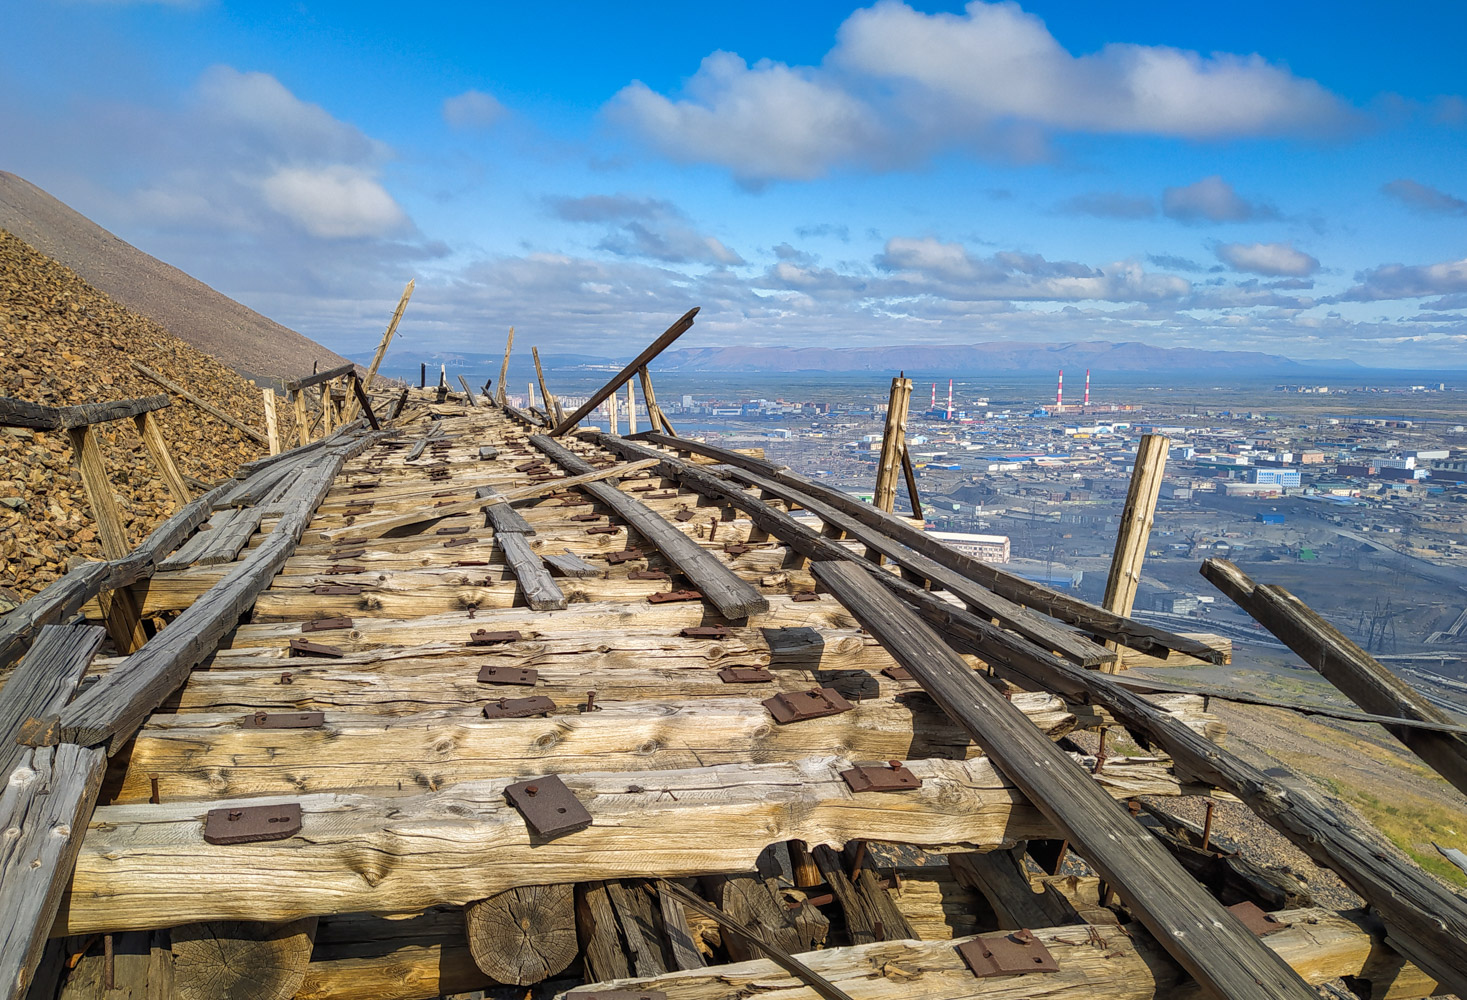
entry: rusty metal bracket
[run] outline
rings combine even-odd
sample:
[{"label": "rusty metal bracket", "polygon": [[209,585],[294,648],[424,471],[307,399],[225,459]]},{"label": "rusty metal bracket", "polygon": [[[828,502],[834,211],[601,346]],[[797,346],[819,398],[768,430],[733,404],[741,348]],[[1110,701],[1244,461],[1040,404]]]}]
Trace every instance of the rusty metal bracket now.
[{"label": "rusty metal bracket", "polygon": [[549,775],[508,785],[505,790],[506,800],[520,812],[534,833],[546,839],[579,830],[591,825],[593,818],[558,776]]},{"label": "rusty metal bracket", "polygon": [[605,519],[608,515],[596,513],[583,513],[568,516],[568,520],[579,522],[590,522]]},{"label": "rusty metal bracket", "polygon": [[502,685],[533,686],[538,682],[538,670],[531,668],[522,668],[495,666],[484,666],[479,671],[477,677],[479,683]]},{"label": "rusty metal bracket", "polygon": [[457,560],[451,564],[456,567],[471,567],[488,566],[492,562],[488,560]]},{"label": "rusty metal bracket", "polygon": [[533,696],[528,698],[514,699],[502,698],[483,707],[482,714],[487,719],[501,719],[524,718],[547,714],[555,709],[556,705],[550,698],[542,696]]},{"label": "rusty metal bracket", "polygon": [[792,595],[791,600],[799,603],[817,601],[820,596],[812,592],[801,592]]},{"label": "rusty metal bracket", "polygon": [[1287,929],[1290,925],[1279,920],[1271,914],[1263,910],[1254,902],[1246,900],[1226,907],[1237,919],[1258,938]]},{"label": "rusty metal bracket", "polygon": [[674,590],[665,592],[659,592],[648,595],[647,599],[649,603],[656,604],[701,600],[703,596],[699,590]]},{"label": "rusty metal bracket", "polygon": [[922,781],[898,761],[892,759],[885,766],[873,765],[860,765],[842,772],[841,775],[853,792],[882,792],[910,790],[921,787]]},{"label": "rusty metal bracket", "polygon": [[690,638],[711,638],[720,639],[729,637],[731,633],[727,627],[722,625],[714,625],[710,626],[692,626],[681,629],[679,636]]},{"label": "rusty metal bracket", "polygon": [[523,637],[518,630],[491,631],[480,629],[471,634],[467,646],[484,646],[521,641]]},{"label": "rusty metal bracket", "polygon": [[443,547],[452,547],[475,544],[479,542],[478,538],[466,535],[462,537],[452,538],[443,543]]},{"label": "rusty metal bracket", "polygon": [[310,632],[345,629],[351,629],[353,624],[351,617],[330,617],[302,623],[299,630],[303,633]]},{"label": "rusty metal bracket", "polygon": [[324,725],[324,712],[315,711],[284,713],[270,713],[258,711],[244,717],[240,722],[243,729],[294,729],[317,728]]},{"label": "rusty metal bracket", "polygon": [[613,565],[641,558],[643,557],[643,553],[638,548],[629,548],[622,550],[605,553],[604,558],[608,563]]},{"label": "rusty metal bracket", "polygon": [[811,688],[805,692],[785,692],[761,702],[778,722],[782,724],[844,713],[852,709],[850,703],[832,687]]},{"label": "rusty metal bracket", "polygon": [[303,639],[292,639],[289,643],[289,657],[308,656],[332,658],[339,658],[344,656],[346,651],[329,645],[311,642]]},{"label": "rusty metal bracket", "polygon": [[347,560],[355,559],[366,554],[366,548],[332,554],[332,558],[336,559]]},{"label": "rusty metal bracket", "polygon": [[884,668],[881,672],[893,680],[900,681],[911,681],[913,678],[910,672],[906,667],[899,665],[893,665]]},{"label": "rusty metal bracket", "polygon": [[765,668],[756,666],[731,666],[719,670],[718,675],[723,682],[741,684],[770,682],[774,680],[774,675]]},{"label": "rusty metal bracket", "polygon": [[683,509],[673,513],[673,520],[680,522],[686,522],[692,520],[697,516],[696,512],[690,509]]},{"label": "rusty metal bracket", "polygon": [[277,805],[230,807],[210,810],[206,815],[203,828],[203,837],[206,842],[217,845],[227,845],[271,841],[287,839],[299,833],[302,827],[302,813],[299,803],[285,803]]},{"label": "rusty metal bracket", "polygon": [[381,484],[381,479],[374,479],[355,482],[350,484],[350,488],[356,490],[365,490],[379,487]]},{"label": "rusty metal bracket", "polygon": [[1005,933],[984,935],[957,946],[957,951],[976,978],[982,978],[1033,973],[1053,973],[1059,971],[1057,962],[1047,948],[1027,928]]},{"label": "rusty metal bracket", "polygon": [[727,543],[723,548],[724,552],[731,555],[741,555],[753,550],[751,546],[739,543]]},{"label": "rusty metal bracket", "polygon": [[603,534],[616,534],[621,530],[620,526],[614,525],[599,525],[586,529],[586,534],[590,535]]}]

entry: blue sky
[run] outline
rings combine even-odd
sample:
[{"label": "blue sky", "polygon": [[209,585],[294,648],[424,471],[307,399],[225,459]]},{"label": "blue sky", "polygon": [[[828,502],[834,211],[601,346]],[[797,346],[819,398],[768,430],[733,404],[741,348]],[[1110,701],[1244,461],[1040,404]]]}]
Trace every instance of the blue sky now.
[{"label": "blue sky", "polygon": [[693,304],[704,308],[686,346],[1131,340],[1414,367],[1467,368],[1467,78],[1461,57],[1467,4],[1235,3],[1219,8],[1174,3],[566,5],[170,2],[10,0],[0,49],[0,167],[31,180],[134,244],[339,351],[369,351],[407,278],[419,283],[400,335],[412,346],[493,352],[510,324],[542,350],[624,355]]}]

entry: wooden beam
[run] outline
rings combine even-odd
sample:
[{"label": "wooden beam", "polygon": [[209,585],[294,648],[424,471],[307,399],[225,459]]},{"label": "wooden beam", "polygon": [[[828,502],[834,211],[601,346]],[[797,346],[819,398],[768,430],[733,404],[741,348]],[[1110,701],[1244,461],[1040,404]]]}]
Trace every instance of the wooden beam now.
[{"label": "wooden beam", "polygon": [[191,924],[172,928],[171,936],[175,993],[158,992],[150,979],[148,996],[181,1000],[292,1000],[300,989],[310,959],[318,922],[315,916],[282,923],[260,923],[230,920]]},{"label": "wooden beam", "polygon": [[922,509],[913,465],[909,450],[904,441],[901,457],[902,470],[906,485],[912,510],[912,516],[919,520],[923,518]]},{"label": "wooden beam", "polygon": [[506,385],[507,373],[514,337],[514,327],[510,326],[503,359],[496,388],[496,400],[502,405],[507,402],[507,392]]},{"label": "wooden beam", "polygon": [[893,512],[902,456],[905,452],[905,436],[908,412],[913,383],[910,379],[900,376],[892,380],[874,491],[873,503],[878,509],[888,512]]},{"label": "wooden beam", "polygon": [[628,434],[629,436],[637,433],[637,427],[635,405],[635,395],[633,383],[628,379],[627,386],[627,416]]},{"label": "wooden beam", "polygon": [[[273,871],[311,872],[308,878],[240,880],[240,866],[260,858],[260,845],[217,846],[204,843],[198,804],[176,803],[106,806],[96,811],[83,844],[58,934],[94,933],[215,919],[278,920],[336,912],[415,912],[437,905],[461,905],[521,886],[636,877],[654,856],[661,876],[669,878],[728,870],[753,870],[756,856],[769,844],[791,839],[838,843],[865,838],[930,847],[969,844],[976,850],[1012,839],[1050,837],[1055,829],[984,757],[968,761],[911,760],[904,763],[924,783],[903,794],[853,793],[839,776],[852,762],[824,755],[783,763],[650,771],[643,774],[588,772],[560,776],[594,818],[589,828],[547,841],[531,835],[522,816],[504,800],[505,780],[456,783],[438,792],[387,796],[332,793],[285,796],[303,808],[303,835],[268,845]],[[1120,764],[1091,779],[1117,797],[1179,794],[1185,790],[1155,764]],[[271,803],[269,797],[244,800],[215,799],[210,807]]]},{"label": "wooden beam", "polygon": [[1271,997],[1310,1000],[1315,996],[1298,976],[1187,874],[1172,856],[1137,824],[1056,746],[1041,737],[1002,696],[980,680],[928,625],[872,578],[867,570],[842,561],[814,565],[815,576],[871,631],[951,717],[962,724],[1004,772],[1123,897],[1134,914],[1194,978],[1225,1000]]},{"label": "wooden beam", "polygon": [[[737,620],[768,609],[768,600],[748,583],[737,576],[728,565],[650,508],[613,486],[595,481],[577,487],[609,507],[637,533],[650,542],[715,606],[724,617]],[[532,435],[529,442],[568,472],[583,475],[594,471],[588,463],[546,435]]]},{"label": "wooden beam", "polygon": [[478,967],[495,982],[511,985],[527,986],[541,982],[566,970],[579,954],[572,884],[519,887],[469,904],[465,909],[465,926],[469,949]]},{"label": "wooden beam", "polygon": [[276,410],[276,394],[273,388],[267,387],[261,389],[269,454],[276,455],[281,452],[281,441]]},{"label": "wooden beam", "polygon": [[607,411],[609,432],[613,434],[619,434],[619,397],[617,393],[613,392],[608,396],[605,404]]},{"label": "wooden beam", "polygon": [[328,370],[316,372],[309,376],[285,381],[284,385],[287,391],[304,389],[332,382],[337,379],[354,372],[357,367],[355,363],[349,362],[348,363]]},{"label": "wooden beam", "polygon": [[[154,413],[149,410],[134,417],[135,427],[159,474],[163,479],[174,499],[176,510],[190,502],[192,495],[175,463]],[[273,392],[266,390],[269,398],[273,398]],[[273,409],[267,407],[267,414],[273,414]]]},{"label": "wooden beam", "polygon": [[1050,589],[961,554],[895,515],[887,514],[844,493],[763,460],[701,442],[647,433],[642,439],[651,444],[710,457],[721,463],[770,477],[820,499],[831,506],[994,591],[1001,596],[1097,636],[1115,640],[1131,648],[1161,655],[1173,649],[1212,663],[1226,662],[1225,655],[1206,644],[1156,628]]},{"label": "wooden beam", "polygon": [[557,405],[548,391],[537,347],[532,346],[532,354],[542,399],[546,407],[547,415],[553,420],[557,418]]},{"label": "wooden beam", "polygon": [[177,395],[242,433],[262,446],[268,446],[268,441],[265,435],[217,407],[207,402],[185,388],[135,360],[131,360],[130,364],[141,374],[162,386],[170,392]]},{"label": "wooden beam", "polygon": [[[518,590],[530,608],[542,611],[562,610],[567,606],[567,599],[539,556],[531,547],[524,534],[516,532],[505,532],[495,529],[495,544],[499,547],[518,582]],[[495,505],[487,508],[491,519],[505,505]]]},{"label": "wooden beam", "polygon": [[642,386],[644,401],[647,411],[649,423],[652,430],[661,433],[670,433],[663,423],[661,411],[657,405],[649,371],[646,367],[642,366],[637,373]]},{"label": "wooden beam", "polygon": [[551,432],[551,436],[559,436],[576,426],[586,415],[592,412],[612,393],[618,389],[688,330],[692,325],[700,307],[694,307],[677,320],[661,335],[607,383],[590,396],[584,404],[557,425]]},{"label": "wooden beam", "polygon": [[1164,435],[1146,433],[1140,440],[1118,530],[1115,548],[1108,573],[1102,606],[1116,615],[1129,616],[1132,610],[1153,522],[1170,442]]},{"label": "wooden beam", "polygon": [[[377,349],[365,376],[360,382],[364,392],[370,390],[378,370],[391,342],[415,288],[415,279],[409,281],[405,287]],[[348,421],[355,416],[354,406],[349,402],[346,417]]]},{"label": "wooden beam", "polygon": [[470,387],[465,377],[460,374],[457,377],[465,393],[468,403],[471,408],[476,408],[478,404],[475,399],[473,391]]},{"label": "wooden beam", "polygon": [[29,719],[41,720],[58,712],[67,702],[95,656],[105,634],[104,629],[89,625],[47,625],[41,629],[37,640],[0,689],[0,781],[8,777],[27,748],[15,741],[22,725]]},{"label": "wooden beam", "polygon": [[307,405],[307,398],[304,390],[288,390],[288,396],[293,404],[296,423],[297,438],[299,447],[308,447],[311,443],[311,423]]},{"label": "wooden beam", "polygon": [[[1228,560],[1208,559],[1202,565],[1200,573],[1271,632],[1362,709],[1373,714],[1438,725],[1453,725],[1455,721],[1376,659],[1353,643],[1329,622],[1286,589],[1278,586],[1259,585]],[[1461,792],[1467,793],[1467,739],[1460,733],[1383,724],[1387,730]]]},{"label": "wooden beam", "polygon": [[166,396],[155,395],[146,397],[59,407],[51,407],[9,397],[0,397],[0,426],[28,427],[45,430],[68,430],[135,416],[168,406],[170,402]]},{"label": "wooden beam", "polygon": [[[94,425],[89,424],[66,430],[83,485],[97,524],[99,539],[103,553],[109,560],[119,560],[126,556],[131,548],[102,457]],[[129,590],[118,590],[101,596],[109,634],[122,652],[132,652],[147,640],[135,602]]]}]

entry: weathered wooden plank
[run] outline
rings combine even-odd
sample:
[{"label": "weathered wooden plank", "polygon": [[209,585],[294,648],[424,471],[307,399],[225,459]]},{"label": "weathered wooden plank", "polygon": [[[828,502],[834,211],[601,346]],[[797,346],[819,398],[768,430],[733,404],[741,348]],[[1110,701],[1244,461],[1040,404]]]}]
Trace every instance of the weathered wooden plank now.
[{"label": "weathered wooden plank", "polygon": [[987,853],[966,852],[949,854],[950,866],[959,883],[981,892],[997,917],[999,928],[1008,930],[1061,925],[1081,922],[1073,907],[1056,888],[1048,886],[1036,893],[1024,866],[1025,846],[1021,844],[1009,849],[998,849]]},{"label": "weathered wooden plank", "polygon": [[[487,521],[497,535],[507,533],[516,533],[526,535],[536,535],[536,529],[530,525],[520,513],[507,503],[501,502],[494,502],[484,508]],[[493,487],[483,487],[476,493],[480,499],[492,499],[501,496]]]},{"label": "weathered wooden plank", "polygon": [[563,610],[567,605],[567,599],[539,556],[531,547],[524,534],[515,531],[495,535],[495,543],[502,551],[518,582],[518,591],[530,608],[541,611]]},{"label": "weathered wooden plank", "polygon": [[289,391],[297,391],[331,382],[354,371],[357,366],[353,362],[348,363],[328,370],[317,372],[309,376],[285,381],[283,386]]},{"label": "weathered wooden plank", "polygon": [[37,640],[0,689],[0,781],[9,775],[27,748],[16,743],[16,735],[25,721],[31,718],[40,719],[56,713],[69,699],[100,646],[106,632],[101,627],[82,625],[49,625],[42,628]]},{"label": "weathered wooden plank", "polygon": [[507,404],[507,390],[506,383],[508,366],[511,354],[514,337],[514,327],[510,326],[508,333],[505,350],[497,383],[495,389],[497,402],[502,406]]},{"label": "weathered wooden plank", "polygon": [[172,555],[158,563],[157,572],[167,573],[183,569],[193,565],[208,549],[215,533],[224,530],[234,518],[243,513],[243,508],[224,508],[214,513],[204,525],[191,537],[186,540]]},{"label": "weathered wooden plank", "polygon": [[[134,417],[135,427],[157,470],[172,494],[176,508],[189,503],[192,496],[179,471],[153,411],[147,411]],[[273,399],[273,392],[269,398]]]},{"label": "weathered wooden plank", "polygon": [[1121,894],[1136,915],[1189,973],[1219,996],[1235,1000],[1262,997],[1308,999],[1312,994],[1298,976],[1190,877],[1183,868],[1108,796],[1098,794],[1094,782],[1054,745],[1037,734],[999,693],[977,679],[969,666],[955,655],[938,635],[864,569],[851,564],[830,562],[816,565],[815,574],[895,656],[949,714],[961,723],[1004,771]]},{"label": "weathered wooden plank", "polygon": [[561,554],[542,554],[542,558],[550,569],[553,574],[573,578],[593,578],[601,575],[603,571],[567,549]]},{"label": "weathered wooden plank", "polygon": [[48,430],[71,430],[83,428],[94,424],[138,416],[171,405],[165,394],[144,397],[58,407],[45,406],[9,397],[0,397],[0,426],[17,426]]},{"label": "weathered wooden plank", "polygon": [[[538,768],[549,771],[644,771],[799,759],[838,750],[857,760],[883,760],[913,756],[961,760],[980,756],[972,741],[925,698],[881,698],[859,702],[850,712],[775,727],[767,710],[752,696],[701,701],[689,697],[675,703],[613,702],[598,690],[594,711],[585,712],[584,689],[575,700],[560,701],[558,713],[547,718],[485,719],[472,702],[469,708],[391,718],[330,712],[320,728],[267,731],[244,725],[251,713],[155,715],[136,737],[118,795],[119,801],[146,801],[154,776],[169,801],[208,799],[214,797],[406,787],[439,788],[456,782],[516,776]],[[1057,740],[1072,730],[1074,718],[1052,694],[1014,694],[1016,706],[1046,737]],[[481,685],[479,704],[543,693],[541,687]],[[812,681],[806,679],[785,689],[808,690]],[[599,679],[582,678],[581,686],[599,684]]]},{"label": "weathered wooden plank", "polygon": [[1131,613],[1151,530],[1170,443],[1169,439],[1160,434],[1143,434],[1140,440],[1118,530],[1115,548],[1108,572],[1102,605],[1106,610],[1127,617]]},{"label": "weathered wooden plank", "polygon": [[[927,942],[892,941],[811,952],[800,957],[815,972],[862,1000],[917,1000],[936,997],[1015,999],[1042,996],[1059,1000],[1201,1000],[1203,993],[1148,934],[1135,926],[1073,925],[1032,930],[1058,961],[1059,972],[1041,975],[975,979],[952,945],[968,940]],[[1341,914],[1316,908],[1275,914],[1288,928],[1262,939],[1262,943],[1312,985],[1343,977],[1359,978],[1369,984],[1370,996],[1407,1000],[1429,996],[1434,984],[1414,966],[1404,966],[1383,944],[1370,919],[1357,911]],[[800,1000],[811,995],[809,988],[769,960],[755,960],[644,979],[601,982],[597,990],[663,991],[670,1000],[740,1000],[754,994],[766,1000]],[[568,1000],[564,991],[555,1000]]]},{"label": "weathered wooden plank", "polygon": [[281,452],[281,437],[277,412],[277,395],[274,389],[269,386],[261,389],[269,454],[273,457]]},{"label": "weathered wooden plank", "polygon": [[643,368],[691,327],[700,307],[694,307],[676,321],[604,386],[591,395],[583,405],[555,426],[551,432],[551,436],[559,436],[574,427],[587,415],[592,412],[610,395],[618,390],[634,374]]},{"label": "weathered wooden plank", "polygon": [[83,840],[74,833],[85,824],[97,796],[105,767],[105,756],[102,750],[63,744],[26,749],[0,789],[0,829],[6,832],[0,844],[0,914],[0,993],[12,1000],[25,996],[66,887],[66,879]]},{"label": "weathered wooden plank", "polygon": [[[1208,559],[1201,567],[1202,574],[1366,712],[1439,725],[1452,725],[1455,721],[1377,660],[1356,645],[1320,615],[1283,587],[1258,585],[1228,560]],[[1467,794],[1467,737],[1453,733],[1385,724],[1385,728],[1455,787]]]},{"label": "weathered wooden plank", "polygon": [[[364,412],[371,413],[370,403],[365,399],[365,393],[371,389],[378,370],[392,340],[415,288],[415,278],[407,283],[376,351],[364,377],[355,381],[354,389],[361,390],[356,401],[363,406]],[[353,405],[349,402],[346,416],[349,421],[355,414]],[[372,427],[376,429],[375,418],[368,418],[372,420]]]},{"label": "weathered wooden plank", "polygon": [[885,421],[874,492],[873,504],[883,511],[890,512],[894,509],[897,481],[902,454],[905,450],[905,437],[908,411],[913,385],[912,380],[900,376],[892,379],[888,409]]},{"label": "weathered wooden plank", "polygon": [[678,969],[697,969],[706,965],[691,933],[686,911],[679,899],[666,889],[664,884],[660,879],[657,884],[657,898],[664,939],[671,964]]},{"label": "weathered wooden plank", "polygon": [[[1013,840],[1053,836],[1055,828],[986,761],[911,760],[904,763],[924,784],[901,794],[852,792],[839,776],[852,762],[826,755],[774,764],[720,766],[650,772],[561,774],[563,780],[594,818],[591,827],[547,841],[531,835],[522,817],[504,799],[505,780],[457,783],[434,793],[380,797],[338,793],[212,801],[209,807],[293,801],[303,809],[302,835],[267,845],[210,846],[202,841],[202,805],[185,803],[107,806],[96,810],[82,845],[59,933],[86,933],[220,919],[277,920],[344,911],[415,912],[435,905],[461,905],[526,884],[550,884],[636,876],[654,864],[662,878],[752,868],[759,853],[771,843],[787,840],[840,844],[852,839],[877,839],[938,849],[966,845],[975,850]],[[1093,781],[1118,798],[1191,792],[1154,761],[1114,760]],[[286,884],[279,879],[240,880],[239,870],[259,863],[267,855],[275,872],[300,872]]]},{"label": "weathered wooden plank", "polygon": [[208,533],[208,538],[204,549],[196,561],[203,565],[214,565],[232,562],[246,546],[253,535],[260,527],[263,511],[259,506],[234,510],[235,516],[224,526]]},{"label": "weathered wooden plank", "polygon": [[[768,600],[751,586],[734,574],[727,564],[698,544],[660,515],[615,487],[603,483],[589,482],[579,488],[609,507],[635,531],[654,545],[726,618],[741,619],[768,609]],[[589,464],[544,434],[530,437],[531,444],[549,456],[565,470],[575,475],[583,475],[594,470]]]},{"label": "weathered wooden plank", "polygon": [[135,360],[130,360],[131,365],[138,372],[174,394],[193,404],[227,425],[234,428],[259,444],[268,447],[268,440],[266,435],[199,397],[185,388]]}]

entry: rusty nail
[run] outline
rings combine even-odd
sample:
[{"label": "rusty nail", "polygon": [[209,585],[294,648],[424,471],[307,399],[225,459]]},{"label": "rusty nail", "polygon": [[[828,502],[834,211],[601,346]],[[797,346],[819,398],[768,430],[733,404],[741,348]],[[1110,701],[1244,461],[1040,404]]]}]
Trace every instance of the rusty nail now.
[{"label": "rusty nail", "polygon": [[254,716],[255,721],[257,725],[263,725],[267,719],[268,713],[261,711],[257,711]]},{"label": "rusty nail", "polygon": [[718,517],[715,515],[710,520],[709,541],[715,540],[717,527],[720,522]]},{"label": "rusty nail", "polygon": [[114,943],[113,934],[105,934],[104,939],[104,985],[107,990],[115,990],[115,976]]},{"label": "rusty nail", "polygon": [[867,851],[867,842],[859,839],[852,860],[849,879],[855,885],[858,874],[864,862]]},{"label": "rusty nail", "polygon": [[1058,851],[1055,863],[1051,874],[1057,876],[1061,873],[1068,851],[1068,839],[1062,841]]},{"label": "rusty nail", "polygon": [[293,678],[292,673],[287,671],[282,673],[278,683],[284,685],[289,685],[293,683]]},{"label": "rusty nail", "polygon": [[893,770],[897,770],[902,766],[900,761],[896,760],[888,760],[888,767]]},{"label": "rusty nail", "polygon": [[597,693],[593,690],[587,692],[587,698],[585,708],[587,712],[595,711],[595,695]]},{"label": "rusty nail", "polygon": [[231,810],[228,814],[228,819],[231,821],[236,821],[242,818],[243,813],[239,810]]},{"label": "rusty nail", "polygon": [[151,794],[149,800],[151,804],[160,804],[159,779],[156,775],[150,776]]},{"label": "rusty nail", "polygon": [[1210,840],[1213,823],[1215,803],[1209,799],[1205,805],[1206,811],[1201,843],[1201,849],[1205,851],[1209,849]]},{"label": "rusty nail", "polygon": [[1102,727],[1100,731],[1099,744],[1094,767],[1092,773],[1099,774],[1102,770],[1107,757],[1106,748],[1108,733],[1108,727]]}]

